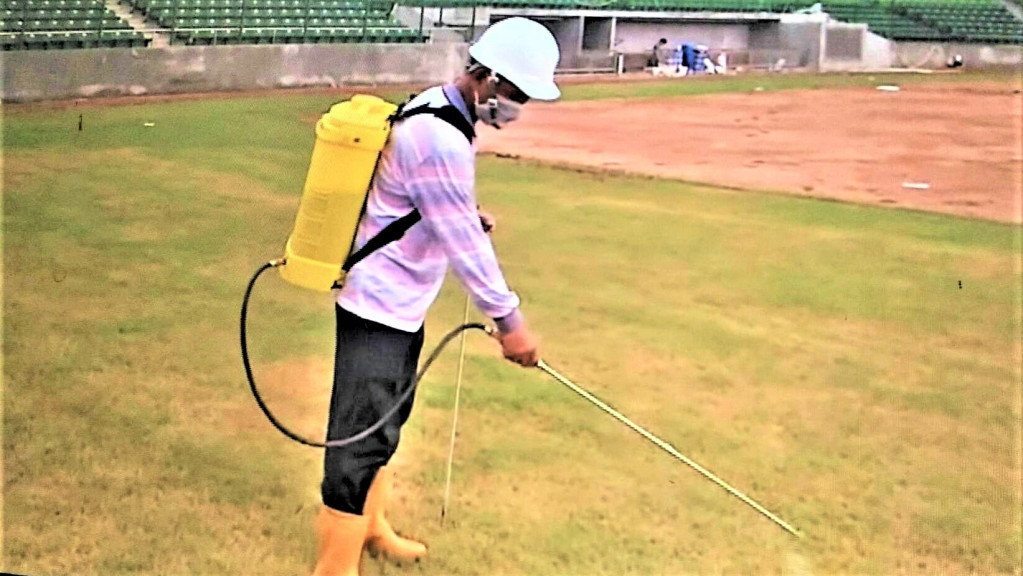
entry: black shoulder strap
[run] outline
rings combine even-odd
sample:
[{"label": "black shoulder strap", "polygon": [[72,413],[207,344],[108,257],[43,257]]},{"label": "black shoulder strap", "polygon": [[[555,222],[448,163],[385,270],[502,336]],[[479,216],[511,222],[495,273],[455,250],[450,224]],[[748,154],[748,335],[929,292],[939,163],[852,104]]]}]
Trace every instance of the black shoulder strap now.
[{"label": "black shoulder strap", "polygon": [[[375,251],[390,243],[398,240],[415,224],[422,218],[417,209],[413,209],[410,213],[390,223],[358,250],[351,253],[342,265],[342,269],[346,274],[352,267]],[[474,141],[476,135],[474,128],[458,108],[450,104],[439,107],[431,107],[427,104],[410,109],[405,109],[405,104],[401,104],[389,120],[393,124],[409,117],[424,114],[431,114],[453,126],[463,134],[470,144]]]},{"label": "black shoulder strap", "polygon": [[452,104],[448,104],[440,107],[432,107],[428,105],[422,105],[408,110],[402,109],[396,115],[396,120],[402,120],[409,117],[424,114],[430,114],[446,122],[460,131],[471,144],[475,140],[476,134],[473,126],[465,117],[461,111]]},{"label": "black shoulder strap", "polygon": [[388,244],[401,238],[405,232],[421,219],[421,215],[417,209],[413,209],[410,213],[392,222],[385,227],[358,250],[350,254],[342,266],[342,270],[347,273],[356,264],[375,251]]}]

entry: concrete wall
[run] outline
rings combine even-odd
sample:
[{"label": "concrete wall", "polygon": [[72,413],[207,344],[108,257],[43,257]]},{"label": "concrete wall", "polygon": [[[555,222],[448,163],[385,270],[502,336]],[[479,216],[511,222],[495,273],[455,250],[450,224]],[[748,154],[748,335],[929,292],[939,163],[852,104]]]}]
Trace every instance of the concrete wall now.
[{"label": "concrete wall", "polygon": [[888,39],[873,33],[868,30],[865,34],[864,39],[864,56],[863,65],[869,69],[879,69],[894,67],[895,49],[896,44]]},{"label": "concrete wall", "polygon": [[431,28],[435,26],[447,26],[459,28],[486,27],[491,17],[490,8],[482,6],[474,7],[425,8],[412,6],[396,6],[391,14],[400,22],[407,27],[418,29],[421,18],[425,29]]},{"label": "concrete wall", "polygon": [[788,50],[799,50],[802,54],[798,66],[805,67],[819,71],[823,57],[824,21],[794,21],[788,22],[783,20],[779,27],[779,40],[782,47]]},{"label": "concrete wall", "polygon": [[579,59],[583,45],[584,23],[583,16],[559,19],[539,21],[550,30],[556,39],[561,55],[559,68],[574,68],[580,66]]},{"label": "concrete wall", "polygon": [[207,92],[299,87],[332,87],[350,84],[427,83],[446,81],[456,77],[468,59],[466,44],[443,43],[426,45],[384,45],[362,44],[229,46],[3,52],[0,58],[3,79],[2,101],[11,102],[105,96]]},{"label": "concrete wall", "polygon": [[1023,67],[1023,45],[989,45],[942,43],[899,42],[893,45],[893,66],[916,68],[943,68],[950,57],[956,54],[962,55],[966,68],[978,68]]},{"label": "concrete wall", "polygon": [[894,42],[868,31],[863,36],[863,59],[846,61],[827,58],[822,60],[821,70],[830,72],[843,71],[872,70],[895,68],[943,69],[950,58],[956,54],[962,55],[967,68],[1023,67],[1023,47],[1003,45],[950,44],[915,42]]},{"label": "concrete wall", "polygon": [[[828,72],[855,71],[891,68],[893,64],[893,49],[894,43],[869,31],[864,24],[840,24],[832,22],[826,26],[825,45],[825,54],[821,62],[821,71]],[[835,53],[830,44],[834,31],[843,29],[849,31],[857,31],[856,38],[857,42],[856,57],[843,58]]]},{"label": "concrete wall", "polygon": [[[11,102],[107,96],[229,91],[298,87],[445,82],[457,76],[468,60],[467,45],[461,42],[420,45],[275,45],[0,52],[3,102]],[[864,36],[861,61],[835,61],[823,59],[825,22],[802,17],[776,22],[725,23],[697,22],[692,23],[593,19],[587,49],[613,30],[614,41],[610,51],[641,56],[640,68],[653,45],[662,36],[672,45],[685,41],[707,44],[715,52],[723,49],[744,57],[749,65],[769,63],[785,57],[787,66],[829,71],[875,69],[891,67],[942,68],[952,55],[961,53],[968,68],[1005,67],[1023,68],[1023,46],[891,42],[868,31]],[[605,68],[613,65],[613,58],[605,48],[583,50],[584,36],[583,17],[540,20],[553,31],[563,53],[561,68]]]},{"label": "concrete wall", "polygon": [[586,70],[610,72],[615,69],[617,56],[607,50],[593,50],[591,51],[584,51],[578,54],[575,59],[574,69],[579,70]]},{"label": "concrete wall", "polygon": [[750,25],[748,33],[748,47],[750,50],[763,49],[774,49],[779,47],[780,39],[779,22],[758,22]]},{"label": "concrete wall", "polygon": [[829,61],[842,61],[861,62],[864,58],[864,38],[867,28],[866,24],[854,24],[830,22],[824,28],[824,60]]},{"label": "concrete wall", "polygon": [[422,26],[423,30],[430,34],[433,42],[453,41],[462,42],[474,41],[488,25],[491,17],[490,9],[486,7],[448,8],[425,8],[410,6],[396,6],[392,14],[404,26],[417,30]]},{"label": "concrete wall", "polygon": [[714,50],[746,50],[749,43],[749,24],[680,23],[654,22],[630,22],[619,19],[616,25],[614,49],[624,53],[650,52],[660,38],[667,38],[669,47],[673,48],[683,43],[703,44]]},{"label": "concrete wall", "polygon": [[751,56],[756,55],[762,63],[784,58],[786,67],[796,67],[816,70],[820,68],[823,51],[823,20],[818,21],[802,19],[795,21],[765,22],[752,25],[749,31],[749,49]]},{"label": "concrete wall", "polygon": [[442,25],[459,26],[469,26],[474,24],[478,26],[482,19],[484,26],[489,19],[486,8],[459,7],[455,8],[444,8],[434,9],[437,23]]},{"label": "concrete wall", "polygon": [[613,18],[586,18],[584,21],[584,34],[582,48],[584,50],[605,50],[609,51],[611,49],[613,32],[615,28]]}]

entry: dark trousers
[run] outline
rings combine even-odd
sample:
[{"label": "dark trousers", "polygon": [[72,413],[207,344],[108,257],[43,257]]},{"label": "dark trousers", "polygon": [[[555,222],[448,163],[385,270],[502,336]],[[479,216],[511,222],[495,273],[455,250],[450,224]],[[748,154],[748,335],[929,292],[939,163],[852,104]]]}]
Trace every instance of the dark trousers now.
[{"label": "dark trousers", "polygon": [[[397,403],[399,397],[412,385],[423,342],[423,330],[413,333],[403,332],[356,316],[335,305],[337,322],[337,344],[327,437],[328,441],[350,437],[370,427]],[[413,404],[414,394],[387,423],[367,438],[348,446],[326,449],[321,493],[323,502],[328,507],[351,514],[362,514],[369,488],[378,469],[387,464],[397,448],[401,426],[408,420]]]}]

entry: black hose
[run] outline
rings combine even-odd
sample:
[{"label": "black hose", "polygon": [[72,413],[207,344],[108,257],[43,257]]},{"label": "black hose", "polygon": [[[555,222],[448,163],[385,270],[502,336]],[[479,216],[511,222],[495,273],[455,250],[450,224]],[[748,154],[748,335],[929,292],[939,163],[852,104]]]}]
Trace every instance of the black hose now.
[{"label": "black hose", "polygon": [[271,261],[261,266],[249,281],[242,304],[240,319],[240,340],[243,363],[251,392],[261,410],[274,427],[290,439],[307,446],[321,448],[346,446],[364,439],[378,430],[410,399],[422,378],[447,344],[463,331],[476,329],[489,333],[491,329],[480,323],[469,323],[461,325],[447,333],[433,350],[417,373],[412,383],[391,409],[370,427],[350,437],[320,442],[307,439],[289,429],[275,417],[261,396],[254,381],[248,353],[246,328],[248,305],[252,291],[256,281],[262,273],[269,269],[283,264],[283,261]]}]

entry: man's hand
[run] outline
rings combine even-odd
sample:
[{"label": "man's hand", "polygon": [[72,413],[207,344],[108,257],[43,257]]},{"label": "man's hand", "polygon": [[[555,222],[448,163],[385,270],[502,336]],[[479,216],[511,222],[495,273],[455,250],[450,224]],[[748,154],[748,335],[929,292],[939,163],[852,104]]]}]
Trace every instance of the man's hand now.
[{"label": "man's hand", "polygon": [[496,220],[494,216],[490,213],[486,211],[482,210],[478,210],[480,221],[484,231],[489,234],[496,228]]},{"label": "man's hand", "polygon": [[501,342],[503,357],[522,366],[529,367],[536,366],[539,359],[539,345],[538,341],[524,324],[513,331],[508,333],[497,332],[495,337]]}]

